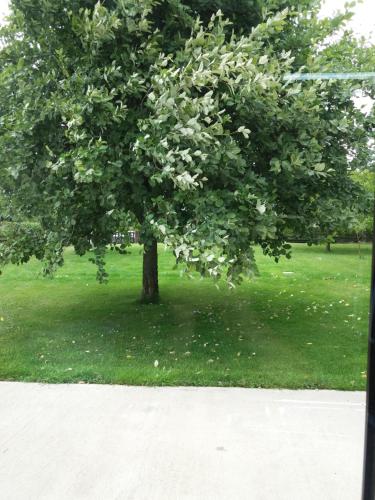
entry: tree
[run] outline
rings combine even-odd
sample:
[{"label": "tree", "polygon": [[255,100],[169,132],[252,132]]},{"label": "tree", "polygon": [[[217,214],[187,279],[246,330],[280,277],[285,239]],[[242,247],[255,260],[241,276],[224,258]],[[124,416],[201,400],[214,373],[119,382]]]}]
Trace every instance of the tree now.
[{"label": "tree", "polygon": [[322,200],[318,206],[314,218],[312,218],[313,223],[307,226],[304,234],[299,235],[307,240],[308,244],[317,243],[325,243],[327,252],[331,252],[331,245],[336,242],[336,239],[340,237],[347,238],[352,238],[360,241],[361,235],[364,229],[363,221],[370,208],[369,198],[365,197],[361,200],[352,199],[352,204],[349,205],[342,200],[338,200],[334,198],[330,199]]},{"label": "tree", "polygon": [[367,168],[356,170],[352,175],[353,179],[361,186],[366,196],[361,199],[362,203],[357,211],[357,216],[353,225],[352,229],[356,236],[358,246],[363,238],[371,239],[371,235],[374,230],[374,218],[373,218],[375,202],[375,154],[373,154],[372,161],[366,164]]},{"label": "tree", "polygon": [[[23,261],[33,254],[44,259],[46,274],[63,263],[63,248],[72,244],[79,255],[91,251],[98,268],[98,280],[106,280],[105,253],[114,233],[139,226],[143,248],[143,300],[154,301],[158,299],[157,241],[172,247],[178,261],[187,269],[218,279],[224,275],[231,286],[257,271],[252,247],[259,244],[265,253],[277,259],[283,255],[290,256],[290,247],[286,242],[288,232],[311,224],[321,199],[347,198],[354,189],[348,166],[348,151],[354,159],[369,147],[365,131],[369,120],[354,107],[351,96],[363,82],[335,82],[285,83],[283,77],[303,61],[307,70],[332,69],[331,50],[344,57],[356,55],[361,70],[365,64],[359,57],[365,49],[348,37],[329,47],[322,42],[349,14],[331,21],[316,19],[316,8],[310,14],[299,9],[279,12],[259,23],[250,33],[236,34],[220,12],[208,19],[194,19],[194,11],[206,3],[198,0],[190,9],[177,0],[109,0],[103,3],[86,0],[13,0],[10,24],[2,30],[3,47],[0,53],[0,178],[7,187],[17,211],[28,216],[41,227],[37,243],[17,235],[18,250],[12,250],[12,261]],[[11,245],[7,240],[0,245],[0,263],[8,263]],[[297,36],[302,45],[295,57],[287,48],[294,45],[289,34]],[[322,44],[318,49],[311,46],[311,28]],[[372,95],[374,88],[368,85],[365,90]]]},{"label": "tree", "polygon": [[331,252],[331,245],[336,242],[337,238],[349,239],[357,242],[360,250],[360,243],[365,238],[369,239],[373,229],[373,219],[375,176],[374,166],[368,157],[368,162],[364,168],[352,171],[350,175],[354,182],[351,193],[345,198],[338,198],[333,196],[329,198],[320,198],[316,206],[315,212],[310,218],[310,223],[304,227],[300,233],[291,236],[306,239],[308,244],[319,243],[325,243],[327,252]]}]

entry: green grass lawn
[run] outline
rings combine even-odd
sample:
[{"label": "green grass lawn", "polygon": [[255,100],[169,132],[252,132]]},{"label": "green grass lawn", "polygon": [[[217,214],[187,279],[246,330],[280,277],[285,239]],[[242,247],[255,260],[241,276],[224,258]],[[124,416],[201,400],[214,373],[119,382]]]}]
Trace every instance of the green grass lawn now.
[{"label": "green grass lawn", "polygon": [[330,255],[323,248],[294,245],[293,259],[277,264],[257,251],[260,277],[230,291],[223,283],[218,290],[211,281],[181,277],[179,271],[173,269],[173,256],[161,248],[159,260],[161,299],[160,305],[142,305],[136,301],[140,294],[141,256],[139,246],[133,246],[128,255],[109,254],[107,259],[110,281],[106,286],[95,282],[95,268],[86,257],[80,258],[70,251],[66,251],[66,264],[52,280],[40,277],[41,264],[34,261],[22,267],[10,266],[5,269],[0,281],[0,379],[53,382],[85,382],[160,385],[198,385],[300,388],[365,389],[365,380],[371,247],[364,245],[360,259],[355,245],[335,245]]}]

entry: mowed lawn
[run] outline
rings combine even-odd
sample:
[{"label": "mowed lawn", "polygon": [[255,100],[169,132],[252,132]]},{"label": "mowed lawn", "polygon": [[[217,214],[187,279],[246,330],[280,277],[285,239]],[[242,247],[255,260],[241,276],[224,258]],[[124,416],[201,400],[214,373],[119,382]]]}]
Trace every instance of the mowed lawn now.
[{"label": "mowed lawn", "polygon": [[160,385],[198,385],[301,388],[364,389],[365,381],[371,252],[370,245],[363,245],[360,259],[356,245],[335,245],[330,255],[321,247],[294,245],[293,258],[278,264],[256,251],[261,276],[232,290],[221,284],[219,291],[211,281],[181,277],[179,270],[173,269],[173,255],[160,247],[159,258],[161,301],[160,305],[142,305],[138,302],[141,278],[141,255],[139,246],[133,246],[128,255],[108,254],[107,265],[111,278],[107,285],[99,285],[95,279],[96,268],[84,257],[75,256],[69,249],[66,253],[66,265],[60,269],[54,279],[46,279],[40,276],[41,263],[35,261],[23,266],[7,266],[0,279],[0,379],[51,382],[81,382]]}]

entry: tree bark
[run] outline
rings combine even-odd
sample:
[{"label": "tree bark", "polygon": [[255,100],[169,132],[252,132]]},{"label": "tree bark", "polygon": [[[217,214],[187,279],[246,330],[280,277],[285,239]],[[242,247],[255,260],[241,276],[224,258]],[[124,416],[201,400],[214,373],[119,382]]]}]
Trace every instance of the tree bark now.
[{"label": "tree bark", "polygon": [[157,245],[157,241],[154,239],[150,245],[144,246],[143,263],[143,282],[142,295],[141,300],[145,303],[154,303],[158,302],[159,297],[158,274],[158,262]]},{"label": "tree bark", "polygon": [[326,242],[326,250],[327,252],[331,252],[331,244],[330,242]]}]

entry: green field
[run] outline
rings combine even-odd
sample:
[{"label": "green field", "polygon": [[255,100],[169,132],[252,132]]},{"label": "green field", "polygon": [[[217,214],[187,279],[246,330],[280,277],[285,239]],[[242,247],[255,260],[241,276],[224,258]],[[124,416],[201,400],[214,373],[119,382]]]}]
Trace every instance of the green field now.
[{"label": "green field", "polygon": [[111,252],[106,259],[111,281],[106,285],[99,285],[95,279],[95,268],[88,260],[88,256],[78,257],[71,251],[66,251],[66,265],[60,269],[54,279],[46,279],[40,276],[41,263],[34,261],[22,267],[10,266],[5,268],[0,280],[0,379],[51,382],[82,382],[163,385],[202,385],[298,388],[365,389],[365,381],[371,250],[370,245],[363,245],[360,258],[356,245],[334,245],[333,253],[327,254],[323,248],[294,245],[293,258],[277,264],[257,251],[260,277],[231,290],[221,283],[219,291],[211,281],[181,277],[179,270],[173,269],[173,255],[160,247],[159,260],[161,303],[157,305],[141,305],[137,300],[140,294],[141,268],[140,246],[133,246],[125,257]]}]

